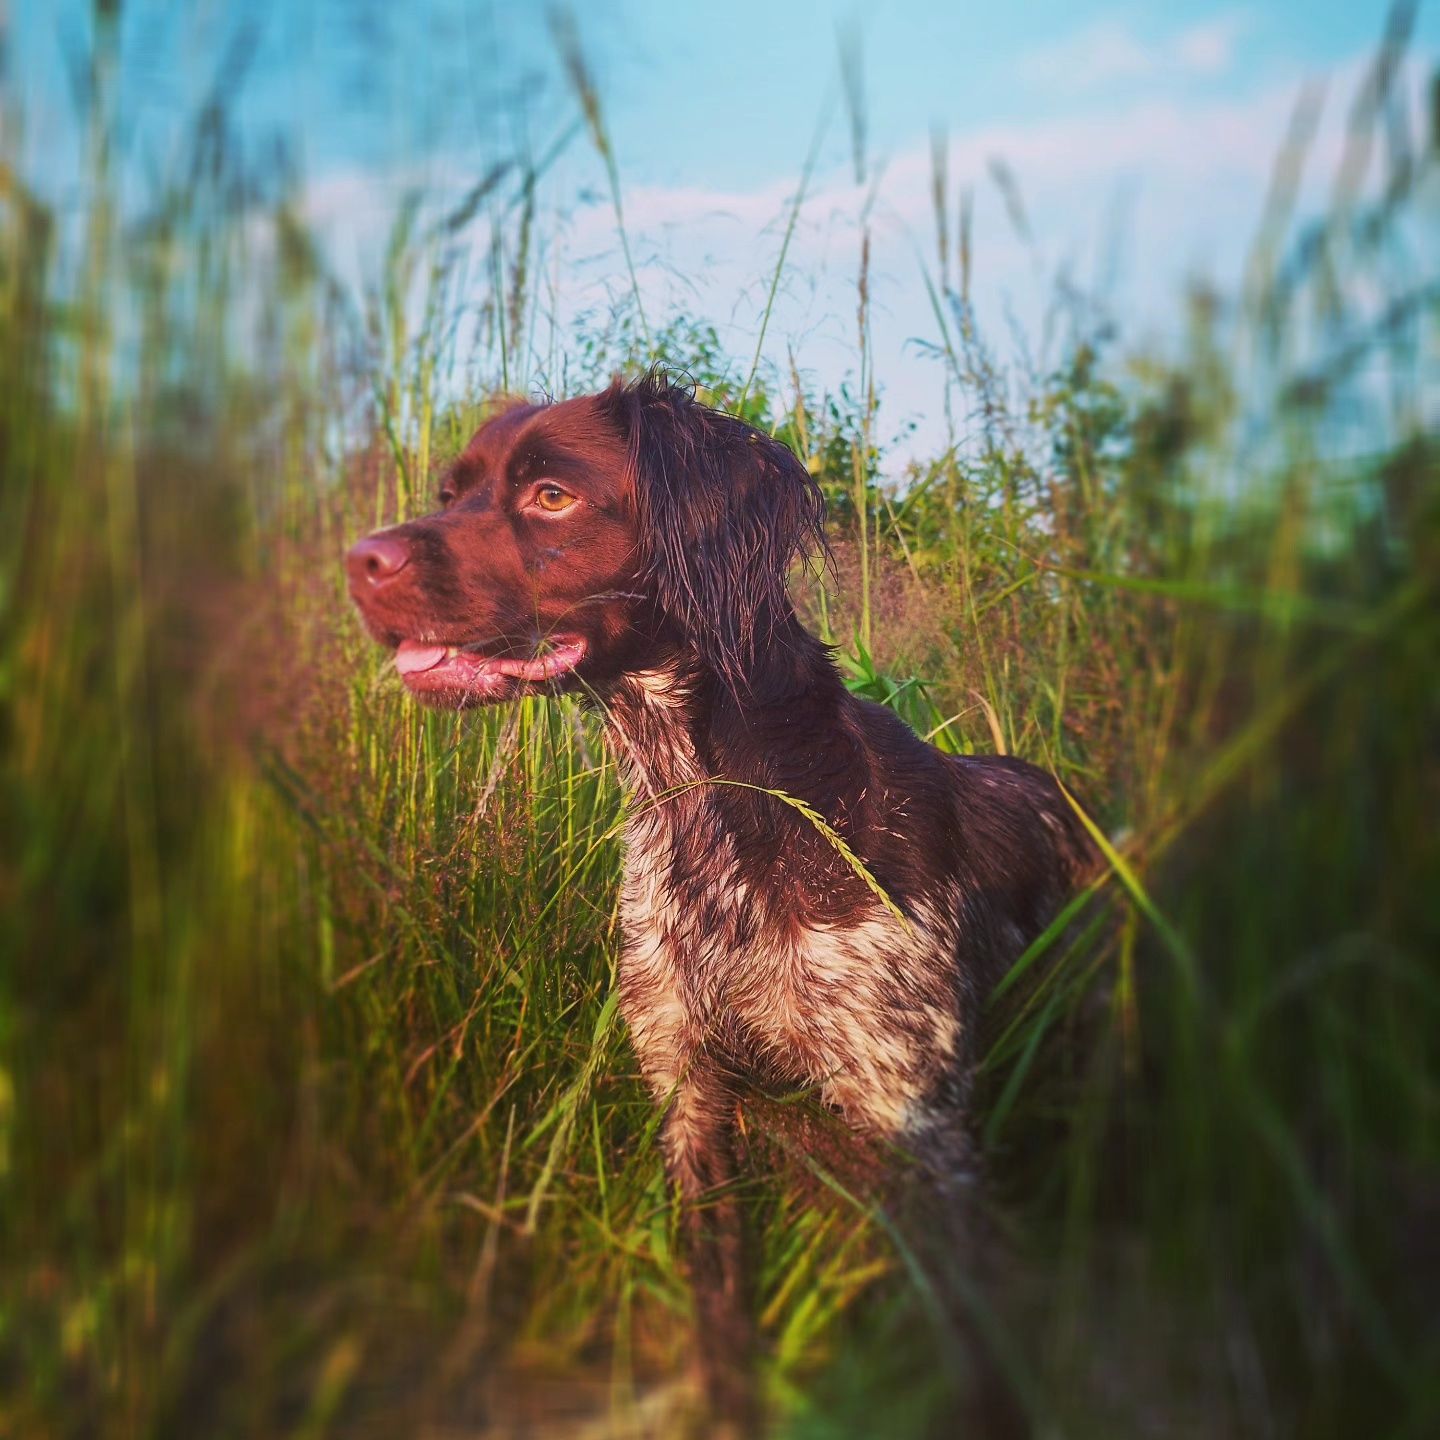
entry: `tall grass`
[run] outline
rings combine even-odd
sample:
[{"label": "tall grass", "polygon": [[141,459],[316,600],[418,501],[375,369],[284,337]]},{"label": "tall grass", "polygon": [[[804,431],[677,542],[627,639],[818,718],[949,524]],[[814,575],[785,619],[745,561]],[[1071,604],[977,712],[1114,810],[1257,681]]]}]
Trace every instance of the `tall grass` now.
[{"label": "tall grass", "polygon": [[[0,1421],[17,1434],[676,1433],[690,1316],[650,1107],[614,1004],[619,787],[594,723],[569,703],[447,717],[412,707],[348,611],[337,560],[348,538],[427,503],[433,472],[483,418],[489,394],[547,370],[536,162],[496,168],[451,212],[406,206],[366,293],[347,295],[300,218],[298,181],[248,171],[217,101],[143,214],[122,206],[114,153],[117,20],[102,6],[85,84],[90,174],[78,229],[7,158],[0,172],[0,731],[5,744],[0,860]],[[1412,134],[1395,92],[1403,10],[1358,101],[1331,212],[1314,222],[1290,214],[1309,127],[1303,106],[1265,214],[1245,296],[1189,298],[1190,339],[1179,356],[1127,355],[1075,313],[1063,365],[1032,380],[1008,372],[972,309],[968,199],[951,228],[943,145],[936,145],[935,349],[965,434],[895,487],[881,484],[861,250],[856,385],[825,397],[722,350],[702,320],[651,326],[637,304],[573,353],[570,385],[600,381],[612,357],[663,357],[794,444],[832,497],[837,573],[796,581],[857,689],[891,705],[945,749],[1018,752],[1052,768],[1096,822],[1113,874],[1021,959],[989,1009],[977,1115],[1005,1257],[973,1303],[1058,1433],[1431,1434],[1440,1415],[1440,1332],[1434,1326],[1440,833],[1435,828],[1440,494],[1433,423],[1434,277],[1416,276],[1411,227],[1434,220],[1435,136]],[[793,1435],[926,1434],[952,1383],[949,1342],[884,1226],[824,1147],[745,1182],[762,1245],[760,1303],[778,1430]],[[571,34],[571,68],[624,231],[619,175],[595,88]],[[863,180],[865,113],[852,55],[844,87]]]}]

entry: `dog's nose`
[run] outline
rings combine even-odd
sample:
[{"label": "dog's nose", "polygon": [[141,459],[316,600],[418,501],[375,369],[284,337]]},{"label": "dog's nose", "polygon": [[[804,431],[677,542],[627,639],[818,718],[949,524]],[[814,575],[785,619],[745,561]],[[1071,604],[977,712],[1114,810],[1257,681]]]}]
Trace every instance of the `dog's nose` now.
[{"label": "dog's nose", "polygon": [[377,588],[390,582],[410,561],[410,552],[404,540],[383,536],[371,536],[355,544],[347,554],[347,569],[352,590],[364,587]]}]

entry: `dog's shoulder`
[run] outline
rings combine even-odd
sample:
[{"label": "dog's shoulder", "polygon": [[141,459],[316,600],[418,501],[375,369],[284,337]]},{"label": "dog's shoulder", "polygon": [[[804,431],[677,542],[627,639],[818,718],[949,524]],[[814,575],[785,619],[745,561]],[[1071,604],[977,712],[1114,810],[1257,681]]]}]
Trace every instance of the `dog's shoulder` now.
[{"label": "dog's shoulder", "polygon": [[1094,868],[1098,853],[1074,801],[1050,772],[1017,757],[998,755],[945,756],[972,851],[1023,873],[1031,864],[1070,885]]}]

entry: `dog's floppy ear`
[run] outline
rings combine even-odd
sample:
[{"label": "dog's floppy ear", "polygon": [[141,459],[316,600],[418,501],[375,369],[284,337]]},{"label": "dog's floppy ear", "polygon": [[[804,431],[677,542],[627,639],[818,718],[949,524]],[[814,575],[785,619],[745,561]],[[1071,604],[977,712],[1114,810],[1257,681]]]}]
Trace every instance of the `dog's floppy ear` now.
[{"label": "dog's floppy ear", "polygon": [[664,611],[674,619],[712,669],[738,694],[755,671],[758,655],[793,612],[785,586],[790,565],[799,554],[824,553],[824,498],[816,482],[786,445],[740,420],[700,405],[689,386],[678,384],[657,368],[630,384],[614,383],[600,401],[625,434],[647,571]]}]

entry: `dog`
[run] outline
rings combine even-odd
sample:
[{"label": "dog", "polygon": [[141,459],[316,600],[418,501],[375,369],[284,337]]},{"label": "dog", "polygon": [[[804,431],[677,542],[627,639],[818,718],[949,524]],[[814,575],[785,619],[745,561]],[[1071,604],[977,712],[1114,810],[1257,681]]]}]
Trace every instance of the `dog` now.
[{"label": "dog", "polygon": [[801,622],[787,589],[793,563],[825,550],[823,492],[783,442],[698,402],[689,387],[655,371],[584,398],[512,406],[481,427],[444,479],[438,512],[370,535],[347,553],[349,590],[372,636],[390,649],[407,690],[426,704],[460,709],[540,693],[575,692],[600,710],[632,800],[625,829],[620,1003],[643,1074],[663,1113],[664,1162],[681,1198],[706,1392],[712,1409],[744,1432],[756,1423],[741,1219],[734,1195],[737,1100],[748,1087],[808,1087],[853,1130],[914,1155],[939,1194],[963,1184],[972,1164],[967,1102],[977,1018],[988,990],[1057,913],[1095,859],[1073,807],[1050,775],[1015,758],[950,756],[922,740],[890,710],[849,693],[826,647]]}]

